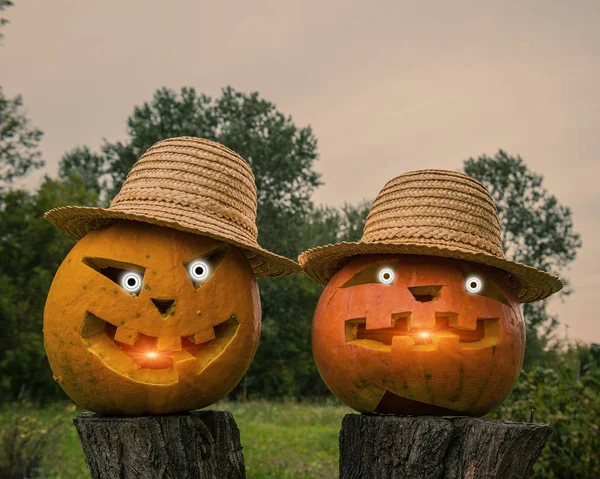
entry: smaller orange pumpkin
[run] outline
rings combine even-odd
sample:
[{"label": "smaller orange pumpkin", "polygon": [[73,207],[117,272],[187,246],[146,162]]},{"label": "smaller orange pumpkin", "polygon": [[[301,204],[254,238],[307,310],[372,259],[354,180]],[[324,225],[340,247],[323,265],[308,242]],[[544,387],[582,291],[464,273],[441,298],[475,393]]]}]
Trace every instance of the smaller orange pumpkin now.
[{"label": "smaller orange pumpkin", "polygon": [[306,274],[327,286],[321,296],[314,317],[312,335],[314,356],[321,375],[334,394],[358,411],[400,414],[483,415],[497,405],[516,382],[524,357],[525,329],[519,304],[543,299],[562,288],[562,280],[545,272],[504,258],[499,220],[493,198],[481,183],[465,174],[449,170],[428,169],[408,172],[388,181],[376,198],[366,220],[361,240],[316,247],[301,254],[298,259]]},{"label": "smaller orange pumpkin", "polygon": [[456,259],[405,255],[367,255],[353,258],[331,279],[321,296],[314,317],[312,333],[313,352],[320,375],[335,395],[358,411],[399,414],[482,415],[494,408],[514,386],[522,365],[525,343],[525,328],[518,301],[505,273],[492,267]]}]

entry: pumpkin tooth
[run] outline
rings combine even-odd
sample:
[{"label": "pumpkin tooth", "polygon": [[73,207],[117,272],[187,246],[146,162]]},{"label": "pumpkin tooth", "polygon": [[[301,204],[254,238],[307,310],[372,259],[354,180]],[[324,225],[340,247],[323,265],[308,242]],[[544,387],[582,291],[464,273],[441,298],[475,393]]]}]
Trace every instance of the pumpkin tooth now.
[{"label": "pumpkin tooth", "polygon": [[213,327],[200,331],[186,338],[195,344],[199,344],[207,342],[211,340],[215,339],[215,331]]},{"label": "pumpkin tooth", "polygon": [[183,359],[178,360],[175,364],[175,368],[177,372],[178,376],[180,380],[185,379],[192,381],[194,380],[198,373],[198,369],[197,360],[195,357],[188,353],[189,357],[182,355]]},{"label": "pumpkin tooth", "polygon": [[133,345],[138,340],[140,333],[133,329],[121,326],[116,329],[114,340],[128,345]]},{"label": "pumpkin tooth", "polygon": [[450,323],[451,326],[456,327],[462,329],[477,330],[477,325],[478,317],[473,314],[458,314],[456,318],[451,318]]},{"label": "pumpkin tooth", "polygon": [[157,350],[181,351],[182,347],[181,336],[168,336],[159,336],[157,342]]}]

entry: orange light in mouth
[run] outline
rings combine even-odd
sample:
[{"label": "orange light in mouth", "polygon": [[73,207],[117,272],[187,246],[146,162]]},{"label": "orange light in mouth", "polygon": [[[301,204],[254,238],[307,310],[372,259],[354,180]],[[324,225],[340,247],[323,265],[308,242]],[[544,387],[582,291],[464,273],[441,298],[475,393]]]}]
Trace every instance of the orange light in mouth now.
[{"label": "orange light in mouth", "polygon": [[414,343],[418,345],[432,344],[431,333],[426,331],[422,331],[417,333],[416,334],[414,338]]},{"label": "orange light in mouth", "polygon": [[145,355],[150,358],[155,358],[157,355],[157,353],[155,352],[149,352]]}]

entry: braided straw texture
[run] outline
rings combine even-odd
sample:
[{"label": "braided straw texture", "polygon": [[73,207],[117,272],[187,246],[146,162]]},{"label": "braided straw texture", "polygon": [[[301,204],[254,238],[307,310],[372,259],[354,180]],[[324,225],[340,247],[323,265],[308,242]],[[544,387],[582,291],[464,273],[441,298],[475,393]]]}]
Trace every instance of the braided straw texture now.
[{"label": "braided straw texture", "polygon": [[256,226],[257,206],[257,195],[254,177],[249,165],[235,152],[218,143],[194,137],[181,137],[163,140],[150,147],[133,166],[120,191],[113,199],[108,209],[98,208],[70,207],[53,209],[46,213],[45,218],[78,239],[92,230],[111,223],[118,219],[141,221],[208,236],[237,245],[244,250],[257,276],[276,276],[297,272],[300,268],[293,261],[262,249],[257,243],[258,231]]},{"label": "braided straw texture", "polygon": [[499,220],[493,199],[483,185],[471,177],[462,173],[444,170],[418,170],[401,175],[389,181],[379,193],[367,217],[361,241],[357,243],[342,243],[314,248],[300,255],[299,261],[305,272],[319,282],[326,283],[343,265],[350,257],[359,254],[395,253],[400,254],[418,254],[458,258],[488,264],[508,272],[521,302],[529,302],[542,299],[561,289],[563,285],[560,279],[531,267],[506,260],[502,248],[502,239]]},{"label": "braided straw texture", "polygon": [[466,175],[447,171],[424,170],[406,174],[395,178],[386,184],[377,197],[366,221],[362,241],[368,243],[384,242],[401,243],[417,243],[438,246],[443,242],[445,246],[452,246],[476,252],[484,251],[495,256],[503,257],[500,226],[494,202],[488,192],[482,185]]}]

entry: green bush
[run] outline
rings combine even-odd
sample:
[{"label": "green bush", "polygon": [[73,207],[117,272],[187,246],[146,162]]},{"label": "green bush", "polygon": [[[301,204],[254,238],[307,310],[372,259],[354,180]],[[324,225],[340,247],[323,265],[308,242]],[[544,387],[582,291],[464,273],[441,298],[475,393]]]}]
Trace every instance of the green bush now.
[{"label": "green bush", "polygon": [[56,450],[56,444],[63,433],[65,423],[69,422],[66,415],[67,410],[53,409],[40,409],[38,405],[22,399],[0,410],[0,479],[20,479],[46,477],[49,470],[54,468],[61,459],[61,452]]},{"label": "green bush", "polygon": [[572,346],[559,357],[559,362],[552,368],[534,366],[529,372],[522,372],[519,382],[500,407],[491,413],[490,418],[529,422],[531,409],[535,408],[534,422],[547,423],[553,425],[553,431],[534,467],[532,477],[541,479],[592,478],[600,477],[600,365],[593,355],[594,346]]}]

